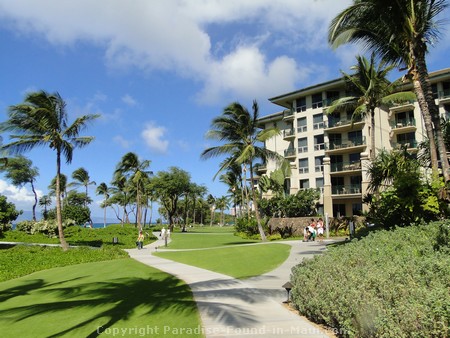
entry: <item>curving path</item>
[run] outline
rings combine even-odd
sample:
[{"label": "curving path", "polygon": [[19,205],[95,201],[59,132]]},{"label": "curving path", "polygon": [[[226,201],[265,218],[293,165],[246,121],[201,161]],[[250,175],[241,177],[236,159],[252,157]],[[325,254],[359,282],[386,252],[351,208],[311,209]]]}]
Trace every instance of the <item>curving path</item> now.
[{"label": "curving path", "polygon": [[218,337],[322,337],[326,338],[331,336],[315,325],[291,311],[283,303],[287,298],[287,291],[282,288],[283,284],[290,280],[291,269],[305,258],[311,257],[324,251],[326,243],[292,241],[282,242],[292,246],[289,258],[279,267],[268,273],[242,281],[222,274],[157,257],[151,254],[159,247],[164,245],[163,240],[158,240],[146,246],[142,250],[132,249],[126,250],[131,257],[143,263],[175,276],[185,281],[191,288],[198,306],[203,326],[203,332],[207,338]]}]

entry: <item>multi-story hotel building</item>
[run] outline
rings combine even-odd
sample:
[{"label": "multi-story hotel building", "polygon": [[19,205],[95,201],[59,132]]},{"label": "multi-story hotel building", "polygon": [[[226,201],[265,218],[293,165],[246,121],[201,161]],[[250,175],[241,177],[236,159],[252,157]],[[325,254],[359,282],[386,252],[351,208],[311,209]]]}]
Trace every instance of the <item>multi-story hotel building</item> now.
[{"label": "multi-story hotel building", "polygon": [[[344,80],[336,79],[275,97],[268,99],[285,110],[260,118],[261,128],[278,127],[282,134],[266,142],[265,147],[280,154],[291,163],[291,173],[286,182],[287,193],[294,194],[301,189],[314,188],[321,189],[318,213],[336,217],[358,215],[368,207],[363,204],[363,197],[367,191],[369,180],[366,169],[371,156],[371,136],[374,132],[376,153],[382,149],[390,150],[405,144],[409,151],[417,151],[417,146],[424,138],[426,134],[422,117],[417,101],[389,107],[376,108],[374,130],[371,130],[370,117],[352,122],[352,112],[327,115],[325,109],[337,98],[346,96]],[[450,114],[450,68],[429,73],[433,91],[441,114],[448,118]],[[278,165],[274,162],[268,162],[260,170],[260,174],[270,174]]]}]

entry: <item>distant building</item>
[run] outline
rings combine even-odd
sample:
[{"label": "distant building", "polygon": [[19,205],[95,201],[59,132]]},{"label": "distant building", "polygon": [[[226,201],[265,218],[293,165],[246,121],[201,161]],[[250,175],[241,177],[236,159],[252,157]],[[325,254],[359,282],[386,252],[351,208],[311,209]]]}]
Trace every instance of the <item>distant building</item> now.
[{"label": "distant building", "polygon": [[[281,130],[281,135],[273,138],[266,142],[265,147],[280,154],[291,163],[291,175],[286,181],[286,192],[292,194],[302,189],[317,188],[321,191],[319,213],[335,217],[357,215],[368,208],[361,202],[369,183],[365,165],[369,162],[371,147],[371,133],[375,133],[375,144],[376,152],[382,149],[388,150],[404,145],[412,152],[417,151],[417,146],[426,136],[423,120],[417,102],[376,109],[375,130],[370,130],[370,116],[363,120],[351,122],[351,113],[338,113],[328,116],[323,112],[335,99],[346,96],[344,80],[336,79],[275,97],[268,100],[286,109],[277,113],[259,118],[260,127],[265,128],[276,126]],[[429,74],[434,96],[442,116],[450,117],[450,67]],[[260,174],[267,174],[276,169],[276,162],[269,162],[259,168]],[[412,86],[407,86],[404,90],[411,90]]]}]

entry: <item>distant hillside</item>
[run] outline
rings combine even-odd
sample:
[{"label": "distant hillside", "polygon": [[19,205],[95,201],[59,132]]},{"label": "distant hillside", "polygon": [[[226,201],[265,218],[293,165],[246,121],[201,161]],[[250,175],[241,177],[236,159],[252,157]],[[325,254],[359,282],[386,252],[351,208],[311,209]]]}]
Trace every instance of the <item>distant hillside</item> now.
[{"label": "distant hillside", "polygon": [[[32,211],[22,211],[24,212],[20,215],[19,216],[16,221],[12,222],[15,223],[16,223],[27,220],[32,220]],[[92,219],[93,223],[103,223],[104,220],[103,217],[97,217],[95,215]],[[106,221],[108,223],[117,223],[117,219],[115,219],[107,218]],[[42,217],[42,215],[40,211],[38,211],[37,210],[36,215],[37,220],[40,220]]]}]

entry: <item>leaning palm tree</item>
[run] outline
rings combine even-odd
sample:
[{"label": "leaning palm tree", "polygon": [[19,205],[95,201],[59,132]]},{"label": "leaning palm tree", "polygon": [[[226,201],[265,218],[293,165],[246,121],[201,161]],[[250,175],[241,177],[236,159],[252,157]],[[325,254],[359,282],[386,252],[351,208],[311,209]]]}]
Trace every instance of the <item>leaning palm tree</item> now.
[{"label": "leaning palm tree", "polygon": [[80,132],[86,128],[87,124],[99,116],[90,114],[79,117],[71,124],[68,123],[68,115],[66,109],[66,103],[58,93],[51,94],[43,91],[27,94],[23,103],[9,107],[9,119],[1,124],[1,130],[11,132],[10,137],[13,141],[0,147],[13,153],[21,153],[32,149],[37,146],[48,146],[56,152],[56,211],[58,230],[60,242],[63,250],[68,250],[68,245],[64,237],[62,225],[60,190],[61,160],[63,156],[68,164],[72,161],[74,149],[83,147],[89,144],[94,138],[90,136],[79,136]]},{"label": "leaning palm tree", "polygon": [[[446,0],[354,0],[353,4],[337,15],[332,21],[329,28],[329,42],[336,46],[349,42],[362,42],[366,48],[373,51],[382,58],[399,66],[406,66],[408,79],[412,80],[414,89],[424,121],[425,127],[430,143],[430,152],[433,171],[437,174],[438,166],[437,152],[438,152],[442,163],[444,178],[447,183],[450,179],[449,166],[445,145],[439,121],[439,112],[432,95],[426,62],[426,55],[429,46],[437,41],[443,21],[438,20],[438,16],[449,6]],[[434,137],[434,132],[436,133],[437,149]]]},{"label": "leaning palm tree", "polygon": [[97,195],[102,195],[104,196],[104,200],[102,204],[102,206],[104,210],[104,227],[106,227],[106,214],[107,202],[110,196],[110,192],[108,187],[106,183],[103,182],[99,184],[96,190]]},{"label": "leaning palm tree", "polygon": [[230,161],[223,163],[218,174],[234,163],[249,167],[251,189],[252,193],[252,200],[259,231],[262,240],[265,241],[266,237],[262,227],[258,208],[258,204],[253,172],[253,167],[255,159],[262,159],[264,163],[268,159],[280,161],[280,156],[276,153],[267,149],[263,146],[258,146],[269,139],[280,134],[279,128],[269,128],[260,130],[258,127],[259,109],[256,101],[254,101],[252,114],[240,103],[235,102],[227,106],[224,110],[221,116],[214,118],[212,122],[212,129],[207,134],[208,138],[215,139],[226,143],[222,145],[209,148],[204,150],[200,156],[204,159],[224,155],[230,155]]},{"label": "leaning palm tree", "polygon": [[[69,186],[82,186],[85,188],[86,200],[88,199],[88,189],[89,185],[96,185],[96,181],[91,181],[88,171],[85,168],[81,167],[77,169],[72,173],[72,179],[76,180],[70,183],[69,182]],[[85,203],[85,207],[87,207],[87,203]]]},{"label": "leaning palm tree", "polygon": [[[352,112],[352,122],[370,115],[370,120],[371,130],[375,131],[375,110],[383,104],[387,104],[393,102],[403,102],[415,99],[415,95],[411,92],[400,92],[394,93],[399,84],[399,81],[392,82],[388,80],[387,76],[395,66],[391,65],[388,66],[383,60],[377,65],[374,52],[369,60],[363,56],[356,56],[357,64],[349,68],[355,72],[350,75],[344,72],[342,72],[345,83],[351,95],[338,99],[331,104],[326,111],[328,115],[338,111],[348,111]],[[375,156],[375,132],[371,132],[371,145],[370,156],[373,160]]]},{"label": "leaning palm tree", "polygon": [[123,156],[121,160],[117,166],[115,173],[126,177],[130,179],[134,186],[135,195],[136,201],[136,214],[137,224],[138,228],[141,228],[142,208],[141,198],[143,193],[144,187],[144,181],[152,172],[147,170],[150,165],[151,161],[147,160],[140,161],[138,157],[135,153],[129,152]]}]

